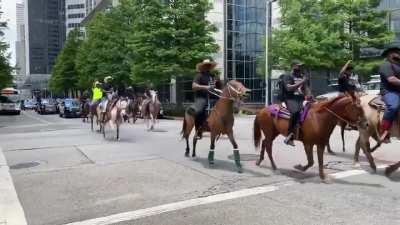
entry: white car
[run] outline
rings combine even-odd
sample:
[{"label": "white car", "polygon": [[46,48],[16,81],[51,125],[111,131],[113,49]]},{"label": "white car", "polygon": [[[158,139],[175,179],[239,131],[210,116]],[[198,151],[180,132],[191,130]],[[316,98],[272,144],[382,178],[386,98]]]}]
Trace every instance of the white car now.
[{"label": "white car", "polygon": [[9,113],[19,115],[21,111],[21,103],[17,100],[12,98],[12,96],[7,96],[1,95],[0,98],[0,113]]}]

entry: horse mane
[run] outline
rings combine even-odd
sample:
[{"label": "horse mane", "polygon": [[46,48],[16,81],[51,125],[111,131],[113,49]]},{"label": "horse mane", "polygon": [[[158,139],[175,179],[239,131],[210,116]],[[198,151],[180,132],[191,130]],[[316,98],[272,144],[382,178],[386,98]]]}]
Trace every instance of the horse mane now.
[{"label": "horse mane", "polygon": [[347,97],[349,96],[342,95],[340,96],[338,96],[332,99],[328,100],[318,103],[315,104],[316,110],[316,112],[320,112],[324,110],[324,109],[329,107],[338,101],[346,97]]}]

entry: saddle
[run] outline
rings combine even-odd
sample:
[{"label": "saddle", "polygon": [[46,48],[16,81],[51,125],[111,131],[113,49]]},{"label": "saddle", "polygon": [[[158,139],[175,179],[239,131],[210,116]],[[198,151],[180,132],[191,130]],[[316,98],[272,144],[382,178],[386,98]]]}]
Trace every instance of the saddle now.
[{"label": "saddle", "polygon": [[386,106],[384,102],[383,101],[381,96],[378,96],[374,98],[367,104],[373,108],[379,111],[384,111],[386,108]]},{"label": "saddle", "polygon": [[[287,106],[285,106],[281,104],[274,104],[267,107],[268,111],[276,118],[278,118],[288,120],[290,119],[290,113],[286,107]],[[309,103],[306,103],[301,112],[300,122],[303,123],[305,120],[308,114],[309,110],[311,106],[311,102],[307,102]]]}]

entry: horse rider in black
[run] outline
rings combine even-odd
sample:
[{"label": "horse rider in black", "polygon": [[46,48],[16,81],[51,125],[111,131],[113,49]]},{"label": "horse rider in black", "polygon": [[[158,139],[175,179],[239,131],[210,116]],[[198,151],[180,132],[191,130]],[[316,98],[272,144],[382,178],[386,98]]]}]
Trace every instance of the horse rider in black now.
[{"label": "horse rider in black", "polygon": [[357,90],[356,81],[351,78],[351,77],[353,73],[353,66],[351,65],[352,61],[350,59],[343,67],[340,72],[338,80],[338,91],[342,94],[346,94],[355,92]]},{"label": "horse rider in black", "polygon": [[290,117],[288,131],[288,135],[284,141],[284,143],[288,145],[295,146],[294,141],[297,128],[300,120],[301,112],[303,108],[303,103],[306,97],[311,96],[311,94],[308,83],[309,79],[307,75],[305,75],[302,69],[304,64],[298,60],[294,60],[292,63],[292,73],[284,75],[283,79],[285,90],[284,101],[288,110],[290,113]]},{"label": "horse rider in black", "polygon": [[[198,129],[203,125],[207,117],[207,109],[210,110],[215,104],[218,99],[218,95],[210,94],[210,92],[215,92],[215,89],[222,89],[220,80],[211,73],[211,72],[216,66],[218,64],[208,59],[204,60],[196,66],[198,73],[194,79],[192,85],[192,89],[195,93],[194,105],[188,108],[187,113],[195,117],[195,125]],[[201,128],[198,136],[201,138]]]},{"label": "horse rider in black", "polygon": [[104,78],[104,82],[101,86],[101,88],[103,92],[103,98],[101,104],[101,108],[103,113],[105,113],[107,110],[109,103],[113,98],[114,90],[112,83],[112,79],[113,80],[111,76],[108,76]]}]

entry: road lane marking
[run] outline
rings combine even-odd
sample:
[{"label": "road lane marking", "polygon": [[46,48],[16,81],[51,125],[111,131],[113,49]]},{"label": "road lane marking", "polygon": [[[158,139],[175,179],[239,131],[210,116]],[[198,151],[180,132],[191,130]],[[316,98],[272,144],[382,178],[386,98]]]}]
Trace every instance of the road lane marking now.
[{"label": "road lane marking", "polygon": [[23,112],[23,116],[24,115],[32,119],[36,120],[40,122],[48,125],[53,124],[55,123],[50,122],[45,120],[32,115],[31,114],[27,112]]},{"label": "road lane marking", "polygon": [[15,187],[13,183],[5,157],[1,148],[0,149],[0,222],[9,225],[25,225],[27,224],[24,211],[21,205],[16,192]]},{"label": "road lane marking", "polygon": [[[262,194],[279,190],[279,187],[285,187],[294,185],[299,183],[293,180],[290,181],[274,185],[263,186],[251,188],[244,189],[237,191],[219,194],[187,200],[157,206],[153,207],[126,212],[88,220],[70,223],[64,225],[108,225],[126,221],[130,221],[161,214],[165,213],[184,209],[192,207],[215,203],[230,200]],[[344,171],[328,175],[336,179],[341,179],[353,176],[361,175],[369,172],[362,170],[350,170],[348,171]],[[380,169],[384,168],[388,165],[381,165],[376,167]]]}]

